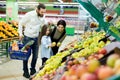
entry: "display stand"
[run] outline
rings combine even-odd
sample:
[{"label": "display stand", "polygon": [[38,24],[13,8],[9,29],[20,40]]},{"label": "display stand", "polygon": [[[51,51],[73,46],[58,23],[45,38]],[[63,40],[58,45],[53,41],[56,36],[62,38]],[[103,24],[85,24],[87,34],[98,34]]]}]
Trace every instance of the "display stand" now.
[{"label": "display stand", "polygon": [[0,40],[0,64],[4,64],[3,63],[10,60],[9,56],[10,52],[9,54],[8,50],[9,49],[11,44],[13,40],[18,40],[18,37],[15,37],[15,38],[1,39]]}]

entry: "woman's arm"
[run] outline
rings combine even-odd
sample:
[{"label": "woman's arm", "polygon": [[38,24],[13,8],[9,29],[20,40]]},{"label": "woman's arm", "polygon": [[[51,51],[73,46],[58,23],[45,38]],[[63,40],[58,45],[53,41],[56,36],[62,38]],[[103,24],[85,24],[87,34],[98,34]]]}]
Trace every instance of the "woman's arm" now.
[{"label": "woman's arm", "polygon": [[66,36],[66,33],[58,42],[62,43]]}]

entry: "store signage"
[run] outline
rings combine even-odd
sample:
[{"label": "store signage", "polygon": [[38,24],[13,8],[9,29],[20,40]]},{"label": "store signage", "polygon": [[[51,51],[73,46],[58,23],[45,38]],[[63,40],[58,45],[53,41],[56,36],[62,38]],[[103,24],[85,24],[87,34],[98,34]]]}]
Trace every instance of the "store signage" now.
[{"label": "store signage", "polygon": [[14,20],[17,20],[18,18],[18,5],[16,1],[17,0],[7,0],[6,3],[6,20],[12,20],[10,19]]}]

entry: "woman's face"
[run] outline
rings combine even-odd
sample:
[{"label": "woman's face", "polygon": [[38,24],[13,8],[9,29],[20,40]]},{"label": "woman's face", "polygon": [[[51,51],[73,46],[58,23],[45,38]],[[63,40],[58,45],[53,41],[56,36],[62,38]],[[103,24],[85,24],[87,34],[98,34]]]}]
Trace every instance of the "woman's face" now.
[{"label": "woman's face", "polygon": [[59,30],[57,31],[63,32],[64,30],[64,26],[62,25],[58,25],[57,29]]}]

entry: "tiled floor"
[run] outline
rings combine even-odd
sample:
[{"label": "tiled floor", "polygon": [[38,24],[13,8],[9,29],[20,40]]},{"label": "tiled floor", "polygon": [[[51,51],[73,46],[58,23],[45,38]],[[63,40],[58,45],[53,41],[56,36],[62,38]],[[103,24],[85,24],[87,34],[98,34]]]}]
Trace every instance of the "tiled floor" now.
[{"label": "tiled floor", "polygon": [[[8,62],[1,64],[0,65],[0,80],[29,80],[25,78],[22,76],[23,71],[22,70],[22,61],[20,60],[9,60]],[[72,41],[78,38],[80,36],[75,36],[77,35],[73,36],[67,36],[63,42],[61,48],[60,46],[60,50],[64,48],[65,46],[66,45]],[[39,53],[38,61],[37,62],[36,69],[38,72],[38,68],[41,66],[41,62],[40,55]],[[30,68],[30,64],[31,58],[30,56],[29,62],[29,66]]]}]

